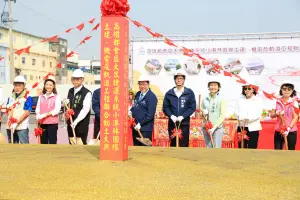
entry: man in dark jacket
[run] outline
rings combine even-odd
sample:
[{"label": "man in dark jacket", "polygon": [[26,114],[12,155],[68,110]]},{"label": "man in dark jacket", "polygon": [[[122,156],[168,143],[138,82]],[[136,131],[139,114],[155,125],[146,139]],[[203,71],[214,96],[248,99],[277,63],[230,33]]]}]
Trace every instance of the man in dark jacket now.
[{"label": "man in dark jacket", "polygon": [[[189,145],[190,120],[190,116],[195,112],[196,108],[196,101],[194,93],[191,89],[184,87],[184,83],[186,77],[184,72],[180,70],[175,72],[174,78],[176,86],[168,91],[165,95],[163,103],[163,111],[165,115],[169,117],[168,126],[169,135],[171,136],[176,124],[177,128],[180,123],[180,128],[182,131],[182,137],[179,142],[181,147],[188,147]],[[176,136],[171,141],[171,146],[176,146]]]},{"label": "man in dark jacket", "polygon": [[96,139],[100,130],[100,94],[101,96],[100,92],[100,88],[98,89],[96,89],[93,94],[92,99],[92,108],[95,114],[94,132],[94,137],[92,138]]},{"label": "man in dark jacket", "polygon": [[74,87],[69,90],[67,100],[65,100],[64,104],[69,104],[70,102],[70,109],[73,109],[75,114],[72,116],[73,122],[72,124],[69,119],[67,122],[69,127],[67,127],[69,138],[73,138],[73,136],[72,127],[75,131],[76,135],[77,138],[81,138],[82,141],[85,146],[87,143],[87,138],[89,126],[90,117],[90,113],[92,101],[92,95],[90,91],[86,88],[83,85],[84,78],[84,74],[82,70],[78,69],[77,69],[73,72],[72,77],[72,82]]},{"label": "man in dark jacket", "polygon": [[152,134],[157,103],[158,101],[156,96],[151,90],[149,87],[149,79],[145,76],[141,75],[138,81],[140,91],[135,95],[134,106],[130,109],[129,114],[130,115],[135,119],[136,126],[132,129],[132,133],[134,146],[146,146],[140,142],[136,139],[136,137],[140,137],[137,131],[138,130],[140,130],[144,138],[149,138],[152,142]]}]

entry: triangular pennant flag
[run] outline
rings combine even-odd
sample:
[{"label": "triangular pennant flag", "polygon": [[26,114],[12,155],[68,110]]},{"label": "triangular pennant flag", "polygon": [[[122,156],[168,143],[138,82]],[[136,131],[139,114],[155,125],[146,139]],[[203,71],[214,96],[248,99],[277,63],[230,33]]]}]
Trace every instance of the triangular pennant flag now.
[{"label": "triangular pennant flag", "polygon": [[238,83],[245,84],[247,83],[244,79],[240,79],[235,81]]},{"label": "triangular pennant flag", "polygon": [[96,18],[94,18],[88,21],[90,24],[93,24]]},{"label": "triangular pennant flag", "polygon": [[65,31],[67,33],[72,32],[70,31],[74,29],[72,28],[70,28]]},{"label": "triangular pennant flag", "polygon": [[210,61],[204,60],[202,61],[202,65],[210,65],[212,63]]},{"label": "triangular pennant flag", "polygon": [[84,38],[80,43],[80,45],[86,43],[84,42],[88,40],[93,36],[88,36]]},{"label": "triangular pennant flag", "polygon": [[32,87],[32,89],[36,88],[37,87],[39,83],[37,81]]},{"label": "triangular pennant flag", "polygon": [[19,55],[19,56],[23,53],[24,49],[20,49],[16,51],[15,54]]},{"label": "triangular pennant flag", "polygon": [[224,73],[224,76],[227,76],[231,77],[232,75],[232,73],[226,71],[222,72]]},{"label": "triangular pennant flag", "polygon": [[268,99],[273,100],[274,96],[275,93],[270,94],[264,91],[263,92],[263,93]]},{"label": "triangular pennant flag", "polygon": [[58,35],[55,35],[55,36],[48,38],[45,39],[40,42],[54,41],[53,42],[57,41],[58,37]]},{"label": "triangular pennant flag", "polygon": [[152,37],[157,37],[157,38],[162,37],[164,36],[158,33],[153,32],[150,28],[146,27],[145,26],[146,31],[152,35]]},{"label": "triangular pennant flag", "polygon": [[52,73],[48,73],[44,78],[44,80],[48,79],[50,75],[51,76],[56,76]]},{"label": "triangular pennant flag", "polygon": [[27,46],[29,47],[24,48],[24,52],[28,54],[31,52],[29,52],[31,47],[32,46]]},{"label": "triangular pennant flag", "polygon": [[72,57],[75,52],[73,51],[72,51],[68,54],[67,54],[66,58],[71,57]]},{"label": "triangular pennant flag", "polygon": [[165,43],[171,46],[177,47],[170,39],[166,38],[165,39]]},{"label": "triangular pennant flag", "polygon": [[59,69],[63,68],[62,67],[62,63],[58,63],[56,67]]},{"label": "triangular pennant flag", "polygon": [[100,24],[99,22],[92,30],[93,31],[97,30],[99,28]]},{"label": "triangular pennant flag", "polygon": [[135,26],[139,27],[144,26],[142,24],[137,21],[131,21],[133,22]]},{"label": "triangular pennant flag", "polygon": [[5,57],[0,57],[0,61],[2,61],[4,58]]},{"label": "triangular pennant flag", "polygon": [[28,98],[28,94],[31,92],[27,90],[24,96],[25,100],[26,99]]},{"label": "triangular pennant flag", "polygon": [[76,27],[80,32],[84,27],[84,23],[81,24]]},{"label": "triangular pennant flag", "polygon": [[199,55],[201,54],[196,53],[198,54],[193,54],[196,55],[199,59],[204,60],[205,60],[205,58],[201,56]]}]

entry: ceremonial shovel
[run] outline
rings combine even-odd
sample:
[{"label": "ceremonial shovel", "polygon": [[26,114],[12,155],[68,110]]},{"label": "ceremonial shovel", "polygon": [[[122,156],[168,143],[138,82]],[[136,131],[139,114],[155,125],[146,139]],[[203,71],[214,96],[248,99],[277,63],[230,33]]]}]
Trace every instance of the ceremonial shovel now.
[{"label": "ceremonial shovel", "polygon": [[[212,148],[216,148],[214,146],[214,141],[212,136],[213,132],[212,134],[208,133],[209,134],[212,146]],[[201,109],[202,117],[206,120],[204,121],[208,122],[208,120],[205,116],[203,111]]]},{"label": "ceremonial shovel", "polygon": [[[286,150],[290,150],[288,148],[288,144],[287,137],[285,134],[284,138],[286,149]],[[279,117],[280,116],[283,126],[285,126],[285,122],[284,118],[280,113]]]},{"label": "ceremonial shovel", "polygon": [[100,130],[96,138],[97,139],[90,139],[89,143],[87,144],[90,145],[100,145],[100,139],[99,141],[100,134]]},{"label": "ceremonial shovel", "polygon": [[246,122],[246,120],[244,120],[244,123],[242,128],[241,129],[241,148],[244,148],[244,133]]},{"label": "ceremonial shovel", "polygon": [[[72,125],[73,121],[71,114],[70,116],[70,123],[71,123],[70,125],[72,129],[73,134],[73,138],[71,137],[69,137],[69,140],[72,145],[75,144],[83,145],[83,143],[81,139],[82,138],[77,138],[76,135],[74,128]],[[67,110],[69,110],[69,106],[65,103],[65,108],[66,106]]]},{"label": "ceremonial shovel", "polygon": [[136,129],[140,137],[141,138],[137,137],[136,138],[137,140],[143,144],[147,146],[152,146],[152,143],[150,139],[146,138],[145,139],[139,129]]}]

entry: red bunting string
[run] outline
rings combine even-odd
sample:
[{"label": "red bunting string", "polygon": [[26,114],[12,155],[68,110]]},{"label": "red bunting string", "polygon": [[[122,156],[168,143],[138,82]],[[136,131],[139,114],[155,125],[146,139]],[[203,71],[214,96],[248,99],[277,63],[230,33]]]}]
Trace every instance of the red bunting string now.
[{"label": "red bunting string", "polygon": [[[195,56],[202,60],[202,64],[204,65],[208,65],[212,64],[211,62],[207,60],[199,54],[197,52],[197,54],[191,51],[190,49],[174,44],[173,41],[158,33],[152,31],[150,28],[135,20],[133,20],[127,16],[127,19],[132,22],[135,26],[143,28],[154,37],[162,37],[166,40],[164,41],[167,45],[171,46],[176,47],[183,50],[183,55],[188,56],[190,57]],[[221,69],[223,71],[223,75],[229,77],[233,77],[237,78],[236,82],[239,83],[243,84],[247,84],[247,81],[241,78],[239,75],[230,73],[230,72],[223,70],[220,66],[216,65],[215,65],[213,69],[218,73],[221,73]],[[264,91],[263,92],[263,93],[267,98],[271,100],[275,99],[277,98],[273,95],[275,94],[270,94]],[[259,87],[255,85],[251,85],[254,89],[258,91],[259,89]],[[299,112],[298,108],[295,107],[295,109],[298,113]]]},{"label": "red bunting string", "polygon": [[[40,43],[37,43],[33,45],[20,49],[14,52],[15,54],[19,56],[23,53],[25,53],[29,54],[30,52],[30,48],[35,45],[37,45],[41,43],[48,42],[52,42],[50,41],[56,42],[58,40],[60,34],[61,35],[64,33],[69,33],[75,28],[69,28],[69,29],[58,35],[54,35],[54,36],[48,38],[42,39]],[[77,29],[80,31],[85,27],[85,23],[83,23],[79,24],[79,25],[75,27]],[[96,19],[97,18],[92,18],[92,19],[88,21],[88,23],[93,24]],[[93,30],[97,30],[99,26],[99,24],[95,26]],[[4,60],[4,57],[0,57],[0,62],[3,58]]]}]

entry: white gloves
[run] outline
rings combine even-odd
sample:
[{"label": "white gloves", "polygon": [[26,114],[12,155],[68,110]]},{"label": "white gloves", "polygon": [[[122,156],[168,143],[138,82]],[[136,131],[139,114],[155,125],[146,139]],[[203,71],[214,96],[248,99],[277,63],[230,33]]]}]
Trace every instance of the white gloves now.
[{"label": "white gloves", "polygon": [[46,117],[46,114],[37,114],[36,116],[36,120],[40,120]]},{"label": "white gloves", "polygon": [[11,125],[10,126],[10,130],[11,128],[12,132],[16,132],[15,131],[18,125],[19,124],[15,123]]},{"label": "white gloves", "polygon": [[172,114],[171,119],[175,124],[177,120],[177,117],[173,115]]},{"label": "white gloves", "polygon": [[141,126],[139,122],[134,128],[137,130],[140,130],[141,128]]},{"label": "white gloves", "polygon": [[211,128],[208,132],[211,134],[213,134],[215,130],[215,128]]},{"label": "white gloves", "polygon": [[277,110],[276,113],[276,115],[284,115],[284,110],[279,111],[281,110]]},{"label": "white gloves", "polygon": [[207,109],[203,109],[203,114],[206,115],[209,113]]},{"label": "white gloves", "polygon": [[127,116],[132,117],[132,113],[129,109],[128,114],[129,115]]},{"label": "white gloves", "polygon": [[68,99],[64,99],[63,102],[66,106],[67,105],[70,103],[70,100]]},{"label": "white gloves", "polygon": [[78,123],[76,120],[71,124],[71,128],[72,126],[74,130],[75,129]]},{"label": "white gloves", "polygon": [[183,116],[179,116],[177,119],[177,121],[181,122],[184,118]]},{"label": "white gloves", "polygon": [[287,129],[288,130],[283,133],[284,136],[288,136],[289,133],[291,129],[289,126]]}]

